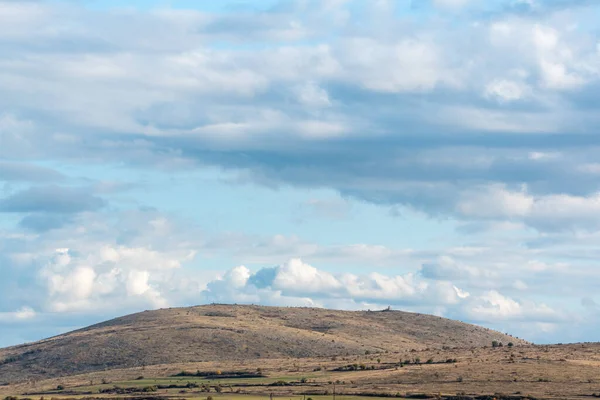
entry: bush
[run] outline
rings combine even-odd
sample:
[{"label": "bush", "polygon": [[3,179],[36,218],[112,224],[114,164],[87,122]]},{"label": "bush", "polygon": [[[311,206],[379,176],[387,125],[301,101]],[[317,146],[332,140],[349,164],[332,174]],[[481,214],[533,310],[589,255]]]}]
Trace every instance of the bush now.
[{"label": "bush", "polygon": [[56,388],[56,390],[61,391],[65,389],[66,388],[62,385],[58,385]]},{"label": "bush", "polygon": [[427,360],[426,363],[429,364],[433,364],[433,359],[431,358]]},{"label": "bush", "polygon": [[462,376],[460,376],[457,378],[457,382],[463,382],[463,380],[464,380]]},{"label": "bush", "polygon": [[213,400],[213,397],[212,396],[208,396],[206,400]]},{"label": "bush", "polygon": [[139,376],[135,379],[138,380],[142,380],[145,378],[143,376]]},{"label": "bush", "polygon": [[508,347],[513,347],[514,346],[513,342],[509,342],[508,345]]}]

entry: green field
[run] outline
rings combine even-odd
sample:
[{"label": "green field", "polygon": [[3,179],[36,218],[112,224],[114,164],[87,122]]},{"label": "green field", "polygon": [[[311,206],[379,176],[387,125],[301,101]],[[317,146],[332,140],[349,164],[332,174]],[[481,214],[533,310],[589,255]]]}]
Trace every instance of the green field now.
[{"label": "green field", "polygon": [[235,378],[213,379],[207,379],[202,377],[186,376],[181,376],[141,379],[113,382],[102,383],[98,382],[90,382],[90,385],[67,388],[71,391],[97,393],[101,390],[110,389],[115,387],[128,388],[134,387],[141,388],[150,386],[169,385],[178,385],[182,386],[190,383],[198,385],[202,385],[215,386],[220,385],[226,388],[231,385],[235,387],[241,385],[245,386],[262,385],[268,385],[279,381],[290,382],[296,382],[301,378],[305,378],[310,380],[323,378],[326,374],[311,374],[303,375],[300,377],[298,375],[292,376],[288,375],[250,378]]}]

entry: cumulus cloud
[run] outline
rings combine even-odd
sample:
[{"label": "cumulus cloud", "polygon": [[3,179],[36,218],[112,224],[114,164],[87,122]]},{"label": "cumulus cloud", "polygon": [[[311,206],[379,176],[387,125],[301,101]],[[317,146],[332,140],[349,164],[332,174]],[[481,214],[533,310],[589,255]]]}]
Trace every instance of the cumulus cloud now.
[{"label": "cumulus cloud", "polygon": [[382,306],[386,304],[404,308],[434,311],[444,310],[451,314],[478,321],[493,322],[531,318],[542,321],[558,318],[559,314],[548,306],[536,304],[532,302],[520,303],[495,291],[484,292],[479,295],[473,295],[445,280],[441,281],[421,279],[412,274],[389,276],[378,273],[359,275],[345,273],[336,275],[322,271],[297,259],[293,259],[275,268],[264,268],[252,274],[248,268],[241,266],[230,270],[222,277],[208,284],[203,294],[209,301],[278,304],[271,302],[274,297],[278,301],[287,298],[286,304],[329,306],[344,304],[349,308],[363,308],[370,305]]},{"label": "cumulus cloud", "polygon": [[490,291],[483,294],[477,299],[473,303],[467,310],[468,315],[474,320],[491,322],[489,321],[507,320],[530,321],[533,319],[540,322],[557,322],[566,319],[568,319],[545,304],[536,304],[530,301],[524,302],[520,302],[502,295],[496,291]]},{"label": "cumulus cloud", "polygon": [[0,247],[4,252],[4,257],[0,257],[4,279],[0,286],[3,290],[3,296],[0,302],[0,311],[11,303],[28,302],[26,307],[32,307],[40,312],[80,312],[99,313],[110,304],[120,304],[115,310],[134,310],[141,307],[152,308],[166,307],[174,297],[168,295],[177,283],[176,273],[186,263],[194,259],[197,247],[191,242],[182,240],[183,233],[171,234],[172,223],[163,216],[151,211],[122,213],[117,219],[101,214],[88,213],[75,217],[65,225],[40,235],[14,235],[0,238]]}]

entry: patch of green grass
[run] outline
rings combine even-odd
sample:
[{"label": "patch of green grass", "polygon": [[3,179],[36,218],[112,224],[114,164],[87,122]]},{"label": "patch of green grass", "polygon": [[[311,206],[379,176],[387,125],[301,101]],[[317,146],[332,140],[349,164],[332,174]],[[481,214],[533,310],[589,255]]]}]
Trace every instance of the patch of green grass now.
[{"label": "patch of green grass", "polygon": [[175,385],[184,386],[189,383],[213,386],[219,385],[223,386],[234,385],[245,385],[262,384],[267,385],[279,381],[293,382],[298,381],[303,377],[310,380],[324,377],[324,374],[309,374],[300,376],[298,375],[271,376],[267,377],[245,378],[217,379],[207,379],[200,377],[164,377],[137,379],[124,381],[115,381],[104,384],[87,385],[76,387],[70,387],[69,390],[82,393],[87,392],[97,393],[103,389],[109,389],[117,386],[123,388],[141,388],[149,386],[167,385]]}]

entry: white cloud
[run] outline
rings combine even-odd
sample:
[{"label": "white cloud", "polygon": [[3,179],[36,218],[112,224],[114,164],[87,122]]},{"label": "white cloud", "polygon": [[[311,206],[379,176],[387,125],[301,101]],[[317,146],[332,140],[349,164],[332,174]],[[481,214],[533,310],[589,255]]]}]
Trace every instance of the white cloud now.
[{"label": "white cloud", "polygon": [[331,102],[328,95],[327,91],[322,88],[314,82],[307,82],[307,83],[300,85],[296,88],[296,94],[298,102],[309,107],[327,107],[331,105]]},{"label": "white cloud", "polygon": [[33,308],[26,306],[24,306],[13,312],[0,312],[0,323],[4,322],[15,323],[13,322],[25,321],[30,320],[35,318],[37,314]]},{"label": "white cloud", "polygon": [[433,1],[436,6],[444,8],[457,9],[461,8],[465,6],[471,2],[471,0],[433,0]]},{"label": "white cloud", "polygon": [[467,310],[468,315],[472,318],[479,321],[519,320],[531,320],[543,322],[552,322],[561,320],[566,318],[545,304],[536,304],[532,302],[519,302],[508,297],[504,296],[496,291],[490,291],[483,294],[473,301],[473,302]]},{"label": "white cloud", "polygon": [[547,305],[530,301],[520,302],[501,294],[495,290],[470,293],[449,282],[420,279],[412,274],[389,276],[378,273],[372,273],[367,275],[343,274],[331,274],[320,270],[297,259],[293,259],[279,267],[262,269],[253,274],[245,267],[237,267],[227,272],[223,277],[209,283],[203,295],[210,301],[273,304],[274,299],[293,305],[335,306],[353,309],[382,306],[386,304],[409,309],[416,307],[431,313],[435,312],[442,315],[449,314],[455,317],[483,322],[520,321],[526,319],[543,322],[564,320],[564,316]]},{"label": "white cloud", "polygon": [[457,204],[457,209],[462,215],[474,217],[492,217],[508,218],[528,215],[534,205],[534,198],[525,191],[510,191],[501,186],[490,186],[482,188],[478,188],[463,194],[463,199]]},{"label": "white cloud", "polygon": [[529,90],[525,85],[514,81],[502,79],[496,79],[486,85],[484,94],[486,97],[495,99],[501,103],[519,100],[526,96]]}]

